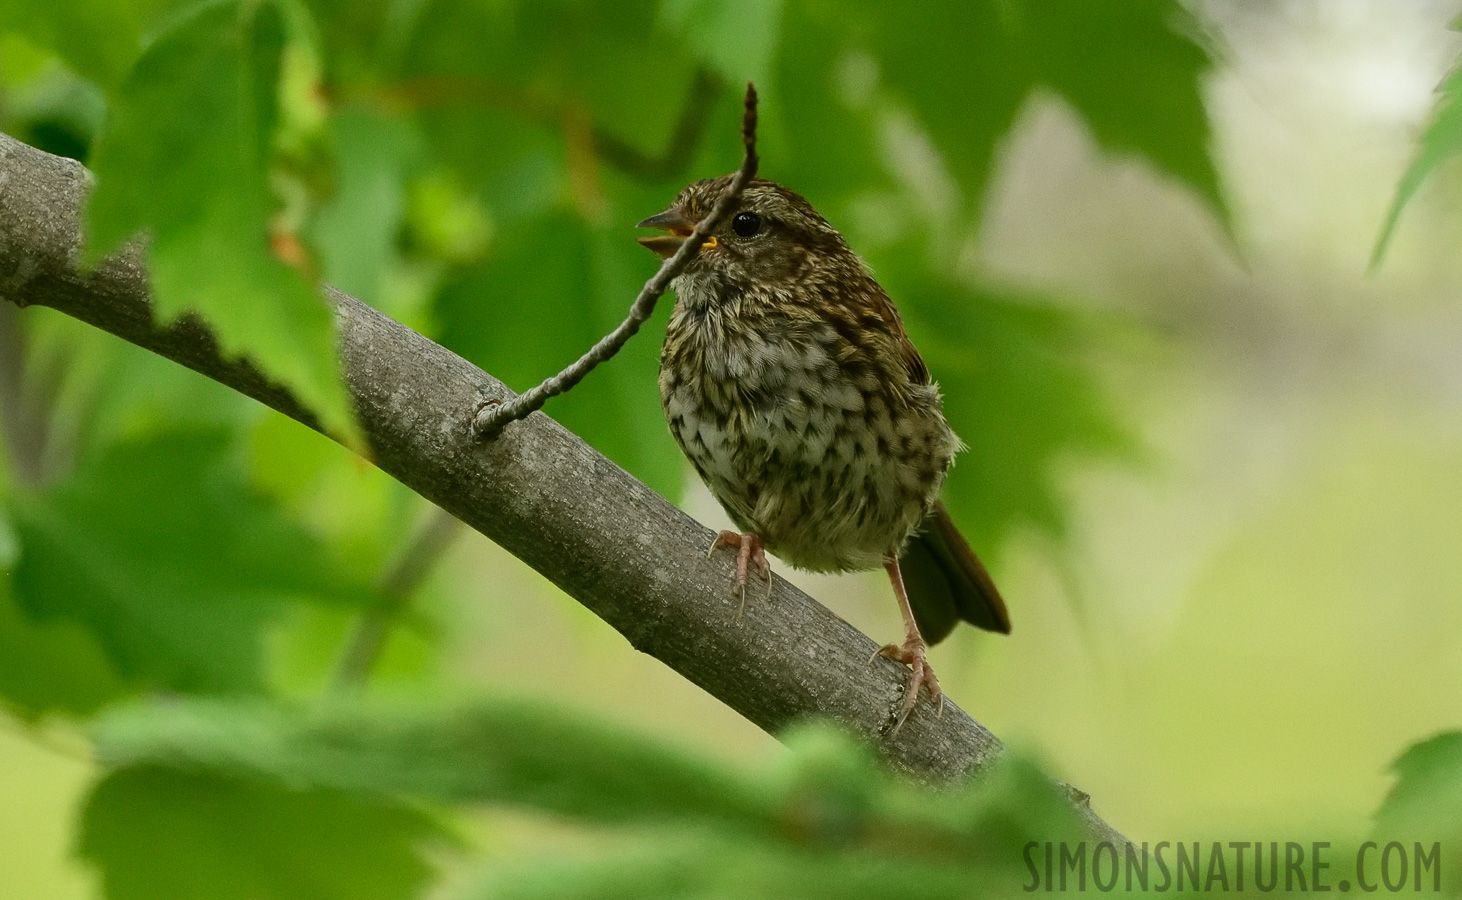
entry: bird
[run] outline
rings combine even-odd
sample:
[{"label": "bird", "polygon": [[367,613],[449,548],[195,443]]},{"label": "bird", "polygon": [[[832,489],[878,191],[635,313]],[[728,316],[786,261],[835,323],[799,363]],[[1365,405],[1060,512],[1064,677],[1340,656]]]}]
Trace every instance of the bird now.
[{"label": "bird", "polygon": [[[900,728],[918,703],[921,686],[942,706],[943,694],[925,653],[961,620],[993,632],[1010,632],[1009,611],[986,569],[956,527],[940,497],[947,472],[962,445],[943,415],[940,392],[890,298],[846,240],[799,194],[771,180],[755,178],[671,286],[676,296],[661,354],[658,386],[669,431],[709,490],[741,531],[722,531],[709,547],[737,550],[733,589],[744,603],[750,570],[771,584],[766,551],[797,568],[821,573],[886,569],[903,619],[905,638],[875,652],[908,666],[912,673],[893,727]],[[664,259],[677,251],[727,188],[732,176],[696,181],[680,191],[668,209],[637,224],[664,232],[636,239]]]}]

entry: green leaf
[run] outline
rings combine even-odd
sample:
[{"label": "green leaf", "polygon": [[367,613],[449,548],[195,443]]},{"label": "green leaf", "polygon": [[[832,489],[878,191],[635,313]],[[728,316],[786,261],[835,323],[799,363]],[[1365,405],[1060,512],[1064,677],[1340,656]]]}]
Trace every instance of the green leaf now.
[{"label": "green leaf", "polygon": [[1060,789],[1026,759],[1008,752],[971,782],[932,790],[892,776],[877,765],[871,748],[828,724],[804,723],[785,734],[787,749],[768,770],[748,773],[534,703],[492,701],[447,707],[404,709],[356,702],[304,711],[253,703],[179,700],[112,710],[93,731],[98,758],[131,771],[152,769],[248,782],[284,783],[300,790],[336,790],[369,800],[406,796],[438,802],[511,804],[607,825],[635,825],[633,833],[650,839],[645,852],[617,852],[612,859],[566,865],[560,854],[496,870],[469,897],[714,897],[734,883],[737,897],[880,897],[891,883],[918,883],[921,895],[964,898],[972,884],[984,885],[991,896],[1007,896],[1030,877],[1022,850],[1031,840],[1085,840],[1078,816]]},{"label": "green leaf", "polygon": [[132,692],[134,687],[119,679],[104,650],[94,635],[73,622],[36,622],[29,619],[13,597],[9,577],[0,573],[0,697],[9,711],[28,719],[57,711],[81,715],[90,714],[108,702]]},{"label": "green leaf", "polygon": [[231,0],[206,3],[176,21],[149,46],[121,88],[95,156],[96,187],[88,208],[88,259],[95,260],[145,229],[157,316],[165,322],[194,311],[212,326],[226,355],[250,357],[270,376],[288,386],[329,427],[348,436],[352,430],[349,405],[335,365],[333,317],[312,283],[271,254],[269,239],[270,218],[276,206],[269,189],[271,146],[275,130],[280,54],[285,41],[284,22],[274,4]]},{"label": "green leaf", "polygon": [[103,648],[113,669],[128,682],[183,691],[234,691],[256,689],[261,683],[263,631],[274,621],[286,599],[298,596],[362,599],[367,592],[333,569],[318,542],[250,491],[225,432],[179,430],[117,445],[40,495],[17,497],[13,508],[22,551],[13,576],[13,591],[27,617],[35,623],[68,622],[89,632]]},{"label": "green leaf", "polygon": [[[658,26],[659,0],[622,0],[613,4],[575,0],[538,0],[524,3],[436,3],[423,5],[404,54],[405,76],[441,86],[433,103],[484,105],[517,113],[521,124],[535,124],[569,133],[590,122],[639,147],[662,147],[677,118],[685,89],[692,81],[696,61],[672,30]],[[488,140],[477,146],[483,160],[502,159],[500,148]]]},{"label": "green leaf", "polygon": [[1194,37],[1202,30],[1195,18],[1174,0],[1058,0],[1024,0],[1019,4],[1023,57],[1034,70],[1035,77],[1065,98],[1088,123],[1100,144],[1110,152],[1137,154],[1187,185],[1226,219],[1227,212],[1211,150],[1212,136],[1202,96],[1203,82],[1212,67],[1212,59]]},{"label": "green leaf", "polygon": [[1210,132],[1202,100],[1202,80],[1211,64],[1206,50],[1190,37],[1200,29],[1175,0],[1133,0],[1114,4],[1097,0],[977,0],[966,2],[933,1],[902,5],[858,4],[851,15],[838,12],[846,27],[861,35],[880,63],[882,81],[913,108],[967,192],[966,203],[978,206],[984,194],[996,148],[1009,131],[1019,109],[1036,85],[1048,86],[1073,105],[1106,149],[1140,155],[1185,183],[1226,216],[1210,148]]},{"label": "green leaf", "polygon": [[71,0],[62,4],[45,0],[8,0],[0,8],[0,31],[14,29],[36,43],[58,52],[74,70],[106,87],[114,85],[123,77],[140,53],[143,35],[169,10],[182,5],[181,0]]},{"label": "green leaf", "polygon": [[1090,361],[1096,347],[1108,344],[1115,325],[1032,298],[1012,298],[931,281],[901,284],[897,296],[910,298],[903,308],[910,331],[943,393],[946,416],[968,449],[958,455],[945,486],[945,496],[959,525],[978,552],[998,558],[997,550],[1015,530],[1030,525],[1057,537],[1064,532],[1066,503],[1058,488],[1061,465],[1077,455],[1127,457],[1134,448],[1109,398],[1102,393]]},{"label": "green leaf", "polygon": [[52,411],[65,433],[53,436],[52,444],[63,458],[93,459],[116,444],[171,430],[216,430],[236,427],[257,417],[260,408],[256,402],[207,377],[58,312],[38,308],[26,313],[32,326],[28,334],[33,352],[32,377],[40,379],[59,371],[62,385]]},{"label": "green leaf", "polygon": [[[106,98],[93,83],[79,76],[54,58],[13,34],[6,35],[0,27],[0,88],[5,94],[4,130],[8,134],[47,152],[85,162],[106,115]],[[26,56],[41,58],[39,64],[29,61]]]},{"label": "green leaf", "polygon": [[984,196],[996,144],[1006,135],[1032,83],[1018,48],[1010,38],[1002,4],[993,0],[961,2],[926,2],[894,6],[872,3],[868,39],[879,62],[884,82],[911,104],[967,193],[965,205],[978,205]]},{"label": "green leaf", "polygon": [[411,192],[407,222],[412,249],[428,259],[457,264],[468,264],[478,261],[491,241],[493,229],[492,220],[478,197],[468,194],[448,172],[439,170],[417,180]]},{"label": "green leaf", "polygon": [[833,852],[761,842],[717,833],[667,831],[598,859],[566,861],[561,853],[493,867],[463,894],[465,900],[704,900],[711,897],[751,900],[884,900],[899,893],[897,885],[909,886],[909,891],[929,900],[967,900],[971,897],[1019,897],[1019,878],[1001,877],[970,867],[906,857],[896,858],[863,850]]},{"label": "green leaf", "polygon": [[[0,573],[9,573],[18,559],[20,554],[19,539],[9,518],[4,509],[0,507]],[[0,491],[9,492],[9,479],[8,474],[4,468],[7,461],[0,454]]]},{"label": "green leaf", "polygon": [[1049,838],[1077,834],[1076,815],[1054,784],[1021,757],[1007,757],[969,784],[934,792],[892,777],[876,765],[867,746],[826,725],[808,725],[788,736],[788,753],[768,775],[743,772],[535,703],[494,701],[448,707],[403,709],[355,703],[300,711],[254,703],[177,700],[169,703],[120,709],[107,714],[93,730],[97,753],[106,762],[127,766],[147,765],[385,797],[412,796],[438,802],[513,804],[601,823],[678,824],[685,827],[811,848],[863,847],[867,852],[922,858],[937,864],[979,862],[998,856],[1006,865],[1020,865],[1019,846],[1034,835]]},{"label": "green leaf", "polygon": [[1415,156],[1400,180],[1396,193],[1388,210],[1374,248],[1370,264],[1373,270],[1379,265],[1397,226],[1401,213],[1428,177],[1442,164],[1462,151],[1462,64],[1448,75],[1439,88],[1439,96],[1430,121],[1419,141]]},{"label": "green leaf", "polygon": [[312,223],[311,235],[321,254],[323,280],[367,303],[379,306],[385,292],[387,275],[402,264],[397,239],[406,214],[406,182],[413,169],[419,166],[424,150],[419,136],[406,120],[355,107],[341,112],[331,121],[338,168],[334,194]]},{"label": "green leaf", "polygon": [[1431,840],[1462,839],[1462,732],[1445,732],[1409,747],[1393,764],[1392,768],[1398,779],[1377,813],[1375,835],[1385,839],[1411,837]]},{"label": "green leaf", "polygon": [[607,822],[643,821],[670,816],[695,816],[723,823],[755,821],[759,812],[755,791],[706,763],[619,730],[580,720],[535,703],[496,702],[449,708],[402,709],[351,705],[329,707],[306,713],[261,705],[195,701],[119,710],[100,721],[94,733],[98,754],[110,763],[125,765],[155,764],[191,771],[213,771],[232,777],[276,779],[292,784],[343,790],[369,796],[409,795],[449,803],[511,803]]},{"label": "green leaf", "polygon": [[411,0],[407,3],[384,0],[289,0],[303,6],[316,24],[323,56],[331,70],[327,78],[334,84],[395,77],[402,42],[410,39],[410,30],[426,8],[437,4]]},{"label": "green leaf", "polygon": [[[824,4],[794,3],[786,11],[783,24],[784,46],[777,74],[782,104],[766,104],[761,111],[762,121],[777,122],[787,138],[776,155],[764,155],[762,168],[766,176],[782,182],[812,200],[819,211],[832,223],[849,222],[848,200],[861,193],[890,186],[890,180],[876,151],[877,141],[874,116],[867,108],[855,109],[848,101],[845,75],[841,70],[856,48],[842,19],[846,12]],[[711,140],[727,140],[716,133]]]},{"label": "green leaf", "polygon": [[111,773],[92,791],[82,815],[79,853],[99,869],[107,900],[400,900],[418,896],[434,872],[423,855],[429,839],[443,840],[446,836],[428,815],[386,801],[373,801],[317,788],[296,789],[266,782],[235,780],[204,772],[183,772],[136,766]]},{"label": "green leaf", "polygon": [[920,897],[967,898],[978,884],[977,896],[1018,896],[1017,886],[1030,883],[1022,849],[1030,839],[1083,841],[1070,806],[1036,767],[1018,757],[1007,757],[969,785],[930,791],[894,781],[878,768],[868,747],[826,724],[808,723],[786,735],[787,752],[767,779],[777,806],[774,830],[757,834],[705,827],[665,826],[603,858],[566,862],[558,855],[493,868],[468,891],[466,897],[524,900],[531,898],[693,898],[721,896],[781,898],[883,898],[892,884],[916,885]]},{"label": "green leaf", "polygon": [[689,47],[726,81],[738,88],[749,80],[757,83],[759,89],[766,91],[772,87],[773,63],[778,44],[780,19],[784,5],[782,0],[667,0],[661,5],[661,16],[666,25],[683,35]]},{"label": "green leaf", "polygon": [[[1413,876],[1407,883],[1407,889],[1431,891],[1444,877],[1447,896],[1456,896],[1459,884],[1456,873],[1462,868],[1462,732],[1443,732],[1409,747],[1392,765],[1397,781],[1377,812],[1371,839],[1379,846],[1367,858],[1371,881],[1377,881],[1376,871],[1392,842],[1401,842],[1404,858],[1413,863]],[[1394,872],[1396,862],[1394,856],[1389,862]],[[1427,858],[1429,864],[1423,867],[1422,858]]]}]

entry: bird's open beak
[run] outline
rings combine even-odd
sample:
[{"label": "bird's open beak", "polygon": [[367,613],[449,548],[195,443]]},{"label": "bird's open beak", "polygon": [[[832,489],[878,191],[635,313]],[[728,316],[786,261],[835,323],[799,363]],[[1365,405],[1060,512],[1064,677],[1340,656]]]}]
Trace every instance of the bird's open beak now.
[{"label": "bird's open beak", "polygon": [[[641,221],[636,227],[664,229],[669,234],[637,237],[637,242],[664,258],[672,256],[683,244],[693,231],[695,223],[688,219],[677,207],[666,211]],[[701,249],[712,249],[717,245],[715,236],[708,236]]]}]

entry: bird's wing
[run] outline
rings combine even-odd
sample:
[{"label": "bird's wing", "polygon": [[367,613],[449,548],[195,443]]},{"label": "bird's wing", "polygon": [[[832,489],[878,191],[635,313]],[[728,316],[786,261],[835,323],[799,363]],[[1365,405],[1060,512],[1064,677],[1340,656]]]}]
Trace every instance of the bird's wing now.
[{"label": "bird's wing", "polygon": [[891,349],[912,384],[927,385],[931,383],[931,375],[919,352],[908,335],[900,315],[890,297],[869,274],[867,278],[870,289],[863,293],[869,300],[866,312],[883,323],[883,333],[887,335],[891,343]]}]

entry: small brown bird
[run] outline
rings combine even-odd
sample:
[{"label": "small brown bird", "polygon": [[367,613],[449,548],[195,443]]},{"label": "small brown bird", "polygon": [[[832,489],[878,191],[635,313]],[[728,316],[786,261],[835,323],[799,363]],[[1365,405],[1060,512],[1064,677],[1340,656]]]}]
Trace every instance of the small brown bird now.
[{"label": "small brown bird", "polygon": [[[906,639],[879,652],[910,666],[912,677],[897,724],[913,710],[922,684],[936,701],[943,696],[925,655],[926,647],[946,637],[959,618],[1002,634],[1011,629],[1006,608],[987,572],[953,524],[939,497],[946,473],[961,445],[943,417],[940,393],[887,295],[843,238],[804,198],[772,181],[755,179],[746,186],[738,208],[710,235],[695,258],[673,284],[677,296],[662,353],[659,384],[670,431],[711,491],[743,533],[723,532],[712,545],[738,548],[735,590],[744,598],[749,567],[770,581],[764,548],[798,568],[826,573],[886,568],[905,621]],[[728,176],[692,183],[677,196],[671,208],[638,224],[669,232],[637,240],[664,258],[676,252],[730,181]]]}]

